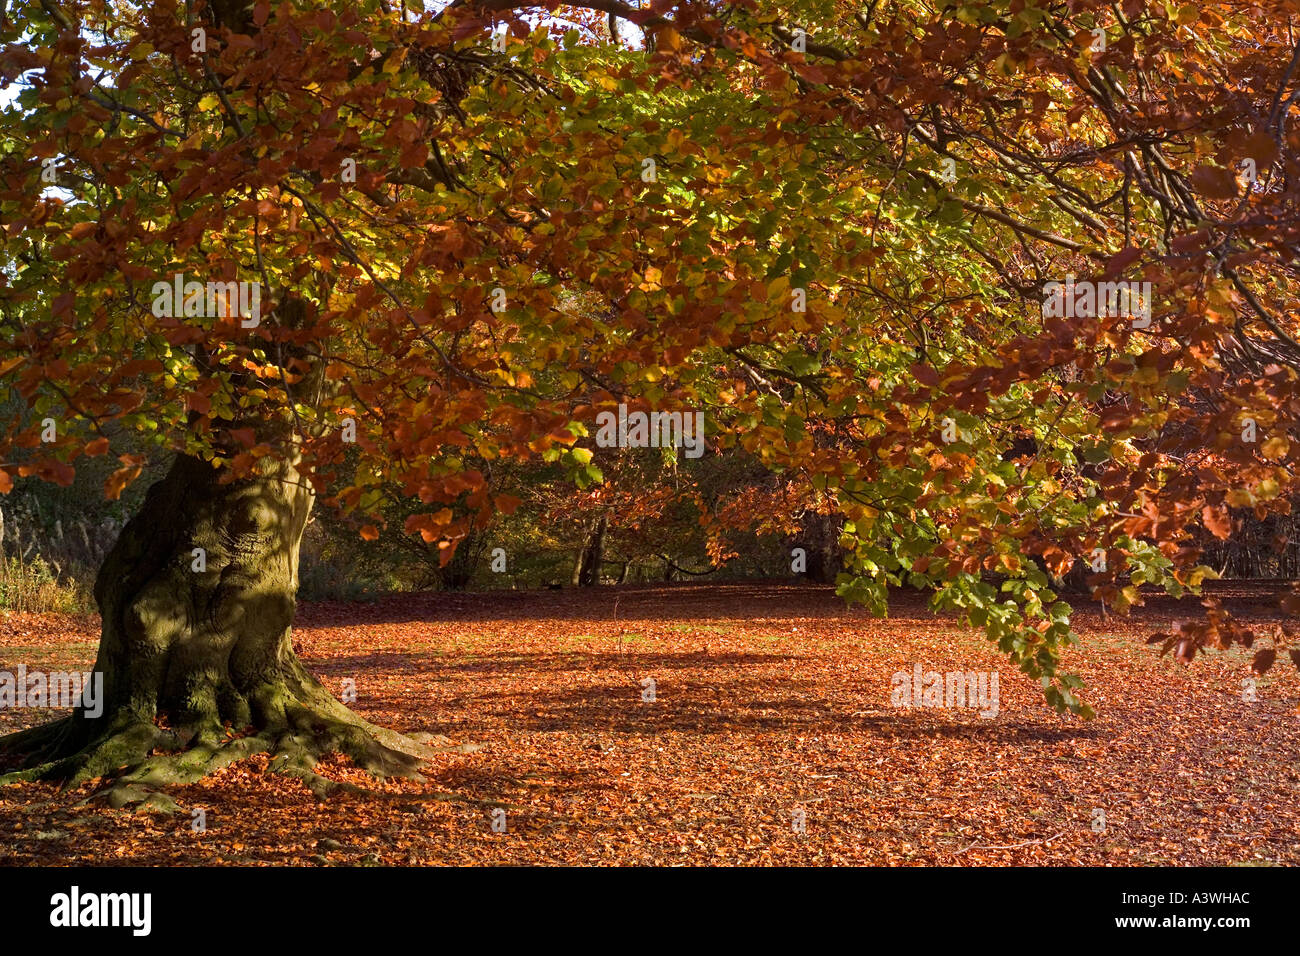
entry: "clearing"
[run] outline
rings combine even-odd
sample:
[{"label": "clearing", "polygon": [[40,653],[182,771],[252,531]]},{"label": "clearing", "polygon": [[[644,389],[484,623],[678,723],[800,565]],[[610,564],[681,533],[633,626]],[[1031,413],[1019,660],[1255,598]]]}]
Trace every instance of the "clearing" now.
[{"label": "clearing", "polygon": [[[1078,612],[1084,643],[1066,658],[1099,715],[1090,723],[1052,713],[1035,685],[973,633],[931,614],[917,595],[899,595],[886,621],[846,608],[826,587],[755,584],[635,586],[560,591],[402,594],[371,604],[302,605],[294,635],[305,662],[336,694],[355,681],[355,709],[374,722],[407,732],[438,731],[465,747],[430,764],[427,782],[375,782],[337,758],[320,766],[324,775],[376,788],[380,796],[338,793],[322,803],[297,781],[263,772],[265,757],[229,767],[198,784],[170,790],[185,814],[127,813],[83,802],[93,788],[65,791],[41,783],[0,788],[0,864],[908,864],[1263,865],[1300,863],[1300,680],[1284,656],[1247,701],[1248,658],[1238,653],[1179,664],[1142,643],[1144,635],[1200,613],[1199,603],[1153,599],[1130,620]],[[97,619],[11,614],[0,619],[0,669],[89,670],[97,643]],[[892,707],[891,676],[919,664],[925,670],[998,672],[999,714],[987,720],[973,710]],[[1260,619],[1274,616],[1262,588],[1222,586],[1215,593]],[[53,711],[0,710],[0,732],[42,723]],[[206,831],[191,828],[192,809],[205,811]],[[807,833],[795,833],[796,810],[802,809]]]}]

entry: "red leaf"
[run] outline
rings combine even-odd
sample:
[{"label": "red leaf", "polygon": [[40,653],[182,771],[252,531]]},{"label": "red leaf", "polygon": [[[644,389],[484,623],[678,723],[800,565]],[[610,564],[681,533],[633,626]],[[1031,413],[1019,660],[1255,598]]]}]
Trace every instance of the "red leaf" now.
[{"label": "red leaf", "polygon": [[1128,246],[1110,258],[1106,264],[1105,275],[1109,277],[1117,276],[1129,265],[1141,256],[1142,250],[1136,247]]},{"label": "red leaf", "polygon": [[910,366],[910,371],[917,381],[924,385],[932,387],[938,384],[939,380],[939,374],[934,368],[927,364],[921,363],[915,363]]},{"label": "red leaf", "polygon": [[1235,176],[1232,171],[1221,167],[1206,165],[1201,165],[1193,172],[1190,178],[1191,182],[1198,192],[1207,197],[1224,199],[1235,198],[1239,195],[1239,188]]}]

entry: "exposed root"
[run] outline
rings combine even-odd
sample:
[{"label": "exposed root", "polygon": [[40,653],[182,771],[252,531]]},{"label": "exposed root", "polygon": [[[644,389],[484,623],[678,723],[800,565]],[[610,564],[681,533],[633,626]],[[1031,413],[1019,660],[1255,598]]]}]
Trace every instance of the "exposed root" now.
[{"label": "exposed root", "polygon": [[232,737],[209,722],[166,731],[151,722],[125,718],[113,722],[92,740],[83,743],[84,729],[72,717],[0,739],[0,758],[20,767],[0,777],[0,784],[49,779],[71,787],[97,779],[106,783],[87,800],[104,800],[115,809],[134,805],[159,812],[178,812],[179,806],[157,788],[190,784],[237,761],[265,752],[271,756],[268,771],[296,778],[322,799],[337,791],[361,794],[378,794],[358,785],[329,780],[314,771],[321,758],[339,752],[375,776],[424,780],[417,768],[436,753],[459,749],[443,736],[423,734],[419,740],[371,724],[323,693],[307,703],[296,701],[273,713],[278,719],[246,736]]},{"label": "exposed root", "polygon": [[22,765],[17,771],[0,776],[0,784],[38,780],[53,780],[75,786],[93,779],[114,775],[116,771],[141,763],[161,743],[170,736],[152,723],[128,718],[113,721],[102,735],[84,744],[82,727],[75,717],[69,717],[44,727],[36,728],[0,739],[0,756],[18,756]]}]

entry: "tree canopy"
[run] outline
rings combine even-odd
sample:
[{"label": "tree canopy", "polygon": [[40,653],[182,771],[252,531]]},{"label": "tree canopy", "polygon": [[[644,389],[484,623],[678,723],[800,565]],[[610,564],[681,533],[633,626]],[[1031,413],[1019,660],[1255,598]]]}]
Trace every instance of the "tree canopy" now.
[{"label": "tree canopy", "polygon": [[[709,454],[742,453],[842,514],[852,560],[839,592],[884,614],[890,585],[933,589],[937,606],[960,609],[1063,709],[1091,713],[1056,659],[1073,632],[1053,577],[1084,561],[1095,596],[1120,610],[1141,602],[1141,585],[1196,590],[1206,535],[1228,539],[1241,513],[1288,513],[1296,488],[1300,323],[1296,323],[1300,67],[1296,2],[1232,3],[839,0],[543,4],[487,0],[422,7],[404,2],[39,0],[10,8],[0,29],[0,75],[9,92],[0,144],[0,386],[25,406],[0,432],[0,491],[20,474],[67,482],[84,456],[121,457],[104,490],[112,498],[141,471],[140,454],[114,449],[124,432],[209,464],[230,483],[288,462],[322,501],[359,516],[362,536],[375,537],[395,494],[418,502],[401,529],[451,553],[472,527],[520,504],[492,475],[504,462],[558,462],[581,488],[602,485],[596,416],[618,408],[704,413]],[[1213,606],[1204,620],[1155,638],[1182,657],[1260,638]],[[1119,287],[1110,307],[1053,297],[1052,291]],[[1265,670],[1290,634],[1281,629],[1255,660]]]}]

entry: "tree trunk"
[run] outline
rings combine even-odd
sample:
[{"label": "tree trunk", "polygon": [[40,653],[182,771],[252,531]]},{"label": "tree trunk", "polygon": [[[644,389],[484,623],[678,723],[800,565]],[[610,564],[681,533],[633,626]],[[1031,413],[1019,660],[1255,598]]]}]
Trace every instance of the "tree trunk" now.
[{"label": "tree trunk", "polygon": [[601,515],[594,529],[588,535],[585,544],[579,553],[573,576],[573,585],[578,586],[599,586],[601,569],[603,564],[603,546],[608,523],[608,515]]},{"label": "tree trunk", "polygon": [[431,752],[417,742],[369,724],[333,698],[302,665],[292,649],[291,628],[296,602],[299,547],[313,501],[312,492],[290,464],[266,464],[258,477],[222,484],[220,471],[199,460],[180,455],[165,478],[150,488],[140,513],[127,523],[99,571],[94,591],[103,621],[96,671],[103,674],[103,714],[93,718],[81,707],[69,718],[0,739],[0,758],[24,768],[12,777],[82,781],[127,771],[118,778],[121,803],[142,798],[147,784],[189,782],[236,759],[262,751],[273,754],[272,767],[301,777],[317,790],[333,786],[310,771],[319,756],[341,750],[374,773],[415,776],[415,766]]},{"label": "tree trunk", "polygon": [[802,533],[797,543],[805,548],[807,555],[806,579],[821,584],[833,584],[840,572],[844,570],[844,553],[839,544],[839,539],[843,525],[843,518],[838,515],[809,514],[805,516]]},{"label": "tree trunk", "polygon": [[583,575],[586,550],[585,538],[583,543],[577,548],[574,554],[573,569],[570,577],[571,585],[575,587],[579,586]]}]

